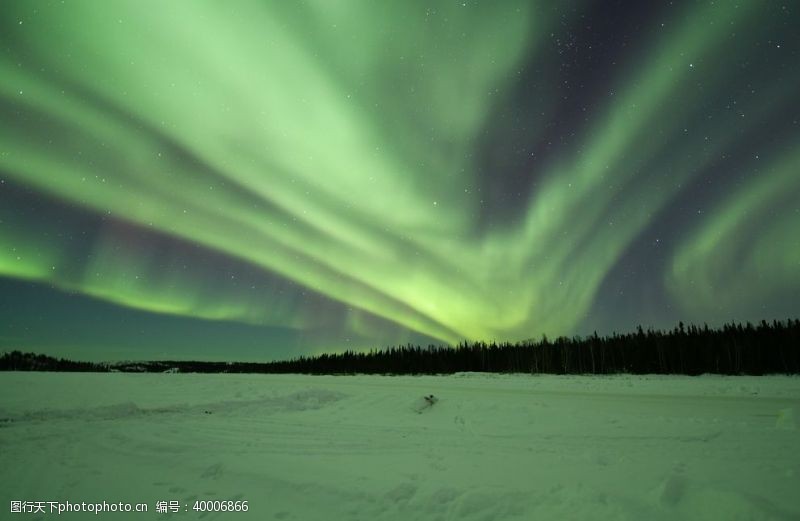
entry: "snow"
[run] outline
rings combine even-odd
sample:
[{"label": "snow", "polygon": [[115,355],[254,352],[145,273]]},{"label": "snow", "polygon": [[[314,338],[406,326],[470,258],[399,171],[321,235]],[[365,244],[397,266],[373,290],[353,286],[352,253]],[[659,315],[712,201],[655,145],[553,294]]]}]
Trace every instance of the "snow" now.
[{"label": "snow", "polygon": [[[46,519],[57,514],[10,514],[10,501],[145,502],[150,513],[101,513],[97,518],[122,519],[397,520],[642,520],[771,520],[800,519],[800,377],[551,376],[464,374],[436,377],[158,374],[0,373],[0,519]],[[194,500],[247,500],[249,512],[193,512]],[[155,514],[156,501],[178,500],[188,511]],[[86,519],[95,514],[75,513],[57,516],[66,519]],[[423,397],[433,394],[437,400],[428,406]]]}]

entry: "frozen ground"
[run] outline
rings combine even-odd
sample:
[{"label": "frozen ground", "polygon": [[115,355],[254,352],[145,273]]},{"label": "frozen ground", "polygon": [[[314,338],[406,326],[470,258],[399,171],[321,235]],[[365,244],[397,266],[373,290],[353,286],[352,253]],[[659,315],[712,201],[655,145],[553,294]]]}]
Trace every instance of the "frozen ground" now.
[{"label": "frozen ground", "polygon": [[[0,519],[121,519],[396,520],[534,520],[607,519],[654,520],[800,520],[800,377],[588,377],[465,375],[441,377],[337,377],[233,375],[0,373]],[[10,514],[11,500],[149,503],[148,514]],[[248,500],[248,513],[199,513],[192,510],[195,500]],[[157,514],[154,510],[156,501],[180,501],[181,513]],[[440,400],[428,408],[422,397],[432,393]]]}]

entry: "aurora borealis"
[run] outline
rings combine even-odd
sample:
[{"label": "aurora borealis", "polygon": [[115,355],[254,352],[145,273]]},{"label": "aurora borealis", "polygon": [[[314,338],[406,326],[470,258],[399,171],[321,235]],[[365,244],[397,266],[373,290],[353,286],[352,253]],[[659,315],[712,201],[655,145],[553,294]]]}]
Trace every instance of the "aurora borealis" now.
[{"label": "aurora borealis", "polygon": [[152,2],[140,1],[4,2],[0,10],[0,346],[94,359],[144,358],[269,359],[330,350],[369,348],[407,342],[455,343],[461,340],[508,340],[633,329],[637,324],[667,327],[677,323],[796,318],[800,310],[800,13],[794,4],[766,1],[607,2],[457,1]]}]

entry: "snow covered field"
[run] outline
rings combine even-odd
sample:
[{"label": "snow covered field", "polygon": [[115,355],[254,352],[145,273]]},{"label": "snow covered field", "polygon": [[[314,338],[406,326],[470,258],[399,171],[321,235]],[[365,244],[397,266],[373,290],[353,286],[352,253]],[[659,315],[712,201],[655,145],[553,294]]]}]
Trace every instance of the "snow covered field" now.
[{"label": "snow covered field", "polygon": [[[0,519],[122,519],[395,520],[554,520],[587,519],[673,520],[800,519],[800,377],[668,377],[654,376],[576,377],[468,374],[439,377],[331,377],[256,375],[0,373]],[[53,514],[10,513],[11,501],[147,502],[149,513]],[[198,500],[248,501],[248,512],[198,512],[191,509]],[[179,501],[179,513],[155,513],[156,501]],[[432,393],[440,400],[428,408],[422,397]]]}]

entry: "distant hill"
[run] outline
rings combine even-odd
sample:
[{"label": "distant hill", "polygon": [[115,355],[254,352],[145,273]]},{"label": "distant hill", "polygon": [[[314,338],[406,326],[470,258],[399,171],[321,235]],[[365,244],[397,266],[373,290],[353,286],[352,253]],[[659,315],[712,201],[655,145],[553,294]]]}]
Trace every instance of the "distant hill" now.
[{"label": "distant hill", "polygon": [[103,364],[98,364],[90,362],[86,362],[74,361],[62,358],[56,358],[41,354],[29,353],[25,353],[18,351],[13,351],[8,353],[4,353],[0,358],[0,370],[40,371],[85,372],[97,372],[106,371],[109,369]]}]

